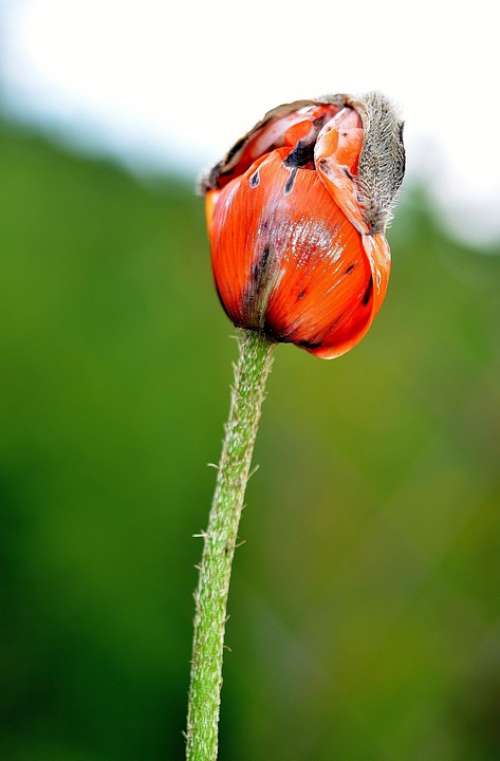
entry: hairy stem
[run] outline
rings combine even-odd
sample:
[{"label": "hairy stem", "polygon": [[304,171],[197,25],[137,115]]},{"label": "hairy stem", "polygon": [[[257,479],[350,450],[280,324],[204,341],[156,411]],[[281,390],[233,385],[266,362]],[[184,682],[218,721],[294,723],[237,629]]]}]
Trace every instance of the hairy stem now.
[{"label": "hairy stem", "polygon": [[259,333],[242,331],[239,336],[239,356],[234,368],[235,376],[231,396],[230,408],[218,470],[215,490],[206,533],[197,589],[195,596],[196,605],[187,727],[187,761],[217,761],[218,729],[224,638],[227,610],[227,602],[233,557],[237,540],[238,529],[267,379],[272,363],[272,345]]}]

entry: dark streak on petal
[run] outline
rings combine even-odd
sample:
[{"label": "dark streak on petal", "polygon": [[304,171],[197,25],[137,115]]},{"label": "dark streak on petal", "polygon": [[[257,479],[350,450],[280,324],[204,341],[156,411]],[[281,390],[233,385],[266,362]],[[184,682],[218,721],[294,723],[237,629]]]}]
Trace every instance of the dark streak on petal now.
[{"label": "dark streak on petal", "polygon": [[244,312],[247,326],[261,329],[267,302],[267,293],[274,268],[275,262],[271,246],[268,244],[263,249],[256,259],[251,270],[251,277],[244,298]]},{"label": "dark streak on petal", "polygon": [[306,293],[306,289],[303,289],[297,296],[297,301],[303,299]]},{"label": "dark streak on petal", "polygon": [[251,187],[255,187],[259,185],[260,181],[259,169],[258,171],[258,169],[250,176],[249,180],[249,184]]},{"label": "dark streak on petal", "polygon": [[356,263],[351,263],[347,268],[345,271],[345,273],[346,275],[352,273],[356,265]]},{"label": "dark streak on petal", "polygon": [[266,321],[263,327],[263,331],[267,338],[271,341],[281,343],[290,343],[291,341],[287,333],[281,332],[277,330],[271,325]]},{"label": "dark streak on petal", "polygon": [[296,342],[297,345],[302,347],[306,349],[315,349],[320,347],[322,342],[320,341],[315,341],[301,340]]},{"label": "dark streak on petal", "polygon": [[285,166],[292,167],[302,167],[314,160],[314,142],[306,143],[302,141],[299,141],[294,149],[284,161]]},{"label": "dark streak on petal", "polygon": [[261,287],[263,278],[265,274],[266,269],[270,254],[270,247],[266,246],[257,262],[253,265],[252,272],[252,277],[254,281],[257,292]]},{"label": "dark streak on petal", "polygon": [[297,167],[293,167],[290,173],[290,175],[286,183],[285,188],[285,194],[288,194],[292,190],[298,169]]},{"label": "dark streak on petal", "polygon": [[369,303],[371,296],[373,288],[373,280],[370,276],[370,280],[362,299],[362,304],[365,306]]}]

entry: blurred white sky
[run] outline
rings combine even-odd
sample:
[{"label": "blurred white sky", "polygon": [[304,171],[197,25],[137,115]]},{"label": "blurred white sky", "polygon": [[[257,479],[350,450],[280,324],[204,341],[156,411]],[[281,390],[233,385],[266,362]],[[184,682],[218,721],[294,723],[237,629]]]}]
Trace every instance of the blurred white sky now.
[{"label": "blurred white sky", "polygon": [[500,15],[495,2],[456,3],[421,0],[409,3],[386,0],[379,2],[274,2],[270,0],[203,2],[181,0],[0,0],[5,16],[2,33],[2,88],[10,109],[22,117],[56,126],[75,140],[113,153],[130,165],[176,166],[194,173],[214,161],[270,107],[289,100],[332,92],[380,89],[393,98],[405,118],[409,173],[424,178],[432,187],[447,219],[464,235],[481,240],[500,234],[500,150],[499,146],[500,102],[498,96]]}]

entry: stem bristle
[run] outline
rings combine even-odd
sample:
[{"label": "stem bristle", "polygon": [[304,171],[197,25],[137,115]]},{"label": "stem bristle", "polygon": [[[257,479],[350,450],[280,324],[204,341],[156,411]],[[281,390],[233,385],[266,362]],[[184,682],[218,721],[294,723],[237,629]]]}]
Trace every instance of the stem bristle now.
[{"label": "stem bristle", "polygon": [[188,711],[186,761],[217,761],[218,729],[223,655],[225,626],[228,619],[227,602],[233,557],[236,548],[245,542],[238,542],[238,530],[247,483],[251,474],[250,467],[267,378],[272,365],[272,344],[260,333],[241,331],[239,337],[239,359],[233,364],[234,382],[231,388],[230,408],[216,479],[216,485],[207,530],[199,535],[205,540],[196,593],[191,676]]}]

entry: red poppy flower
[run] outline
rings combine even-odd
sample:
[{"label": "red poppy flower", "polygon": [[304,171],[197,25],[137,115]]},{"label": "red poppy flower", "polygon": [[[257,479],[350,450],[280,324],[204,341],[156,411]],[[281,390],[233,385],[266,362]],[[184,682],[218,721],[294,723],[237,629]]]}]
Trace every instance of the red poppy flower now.
[{"label": "red poppy flower", "polygon": [[203,182],[214,277],[219,297],[229,318],[239,327],[264,332],[272,341],[291,342],[322,358],[334,358],[350,350],[366,334],[385,297],[390,271],[390,251],[384,234],[394,199],[403,178],[405,158],[401,125],[388,101],[382,95],[370,94],[359,100],[341,95],[283,105],[273,110],[235,145]]}]

